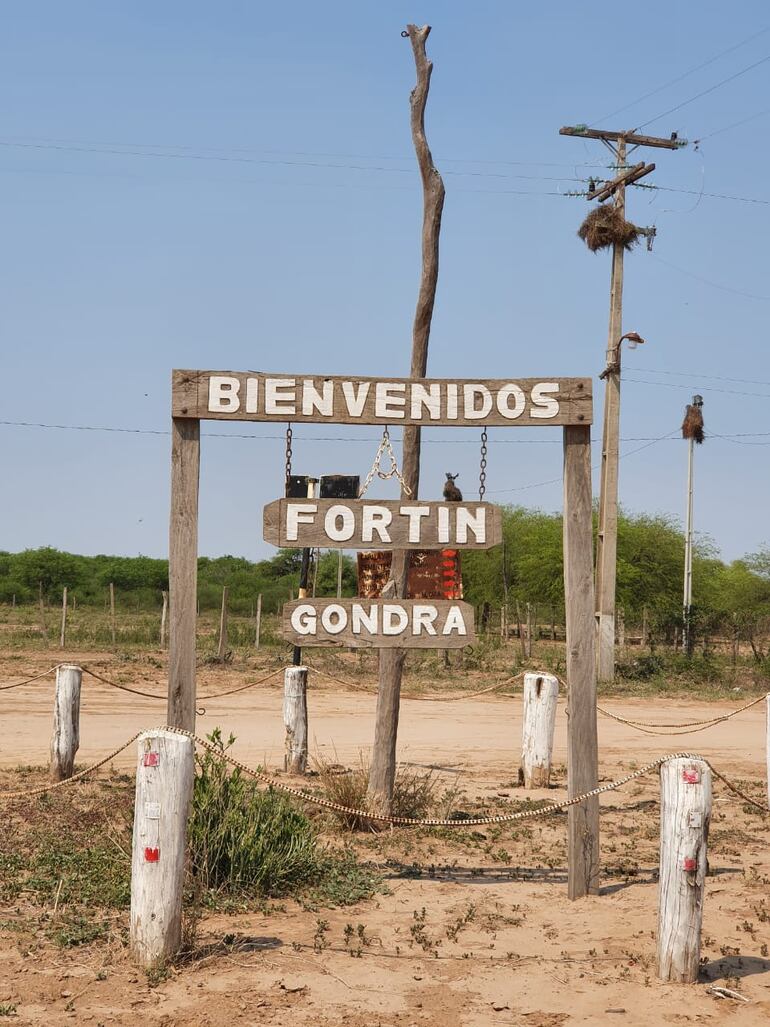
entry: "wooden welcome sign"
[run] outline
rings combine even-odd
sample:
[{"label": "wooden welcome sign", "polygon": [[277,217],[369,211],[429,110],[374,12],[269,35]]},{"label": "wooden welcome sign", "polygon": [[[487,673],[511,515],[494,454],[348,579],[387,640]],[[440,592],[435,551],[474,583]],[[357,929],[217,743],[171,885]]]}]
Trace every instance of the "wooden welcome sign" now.
[{"label": "wooden welcome sign", "polygon": [[473,607],[464,602],[444,600],[376,600],[303,599],[283,605],[283,637],[297,646],[324,646],[343,645],[358,648],[458,648],[475,642]]},{"label": "wooden welcome sign", "polygon": [[395,549],[489,548],[502,542],[502,520],[500,508],[488,503],[459,503],[350,500],[306,500],[280,499],[263,508],[263,540],[280,547],[308,547],[387,550]]},{"label": "wooden welcome sign", "polygon": [[592,391],[590,378],[570,378],[498,380],[419,379],[381,379],[357,377],[270,375],[259,372],[204,371],[173,371],[173,416],[177,418],[292,422],[296,423],[484,426],[541,425],[589,425],[592,417]]}]

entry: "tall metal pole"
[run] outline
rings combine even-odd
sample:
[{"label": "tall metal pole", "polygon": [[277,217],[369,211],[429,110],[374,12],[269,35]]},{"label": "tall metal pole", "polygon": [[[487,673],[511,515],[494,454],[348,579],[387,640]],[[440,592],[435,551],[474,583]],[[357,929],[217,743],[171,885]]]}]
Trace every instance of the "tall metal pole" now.
[{"label": "tall metal pole", "polygon": [[[615,609],[616,587],[619,436],[620,414],[620,367],[624,247],[622,243],[613,244],[608,341],[605,377],[605,390],[596,568],[597,673],[598,681],[610,681],[614,678],[615,660]],[[617,140],[618,169],[621,174],[626,165],[626,141],[622,137]],[[625,217],[625,185],[621,184],[616,190],[615,205],[621,216]]]}]

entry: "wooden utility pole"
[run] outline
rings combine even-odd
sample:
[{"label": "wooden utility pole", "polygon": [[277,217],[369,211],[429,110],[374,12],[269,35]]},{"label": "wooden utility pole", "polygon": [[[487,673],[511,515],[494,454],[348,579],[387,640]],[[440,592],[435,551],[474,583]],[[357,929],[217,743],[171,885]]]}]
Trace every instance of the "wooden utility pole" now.
[{"label": "wooden utility pole", "polygon": [[[694,641],[691,622],[692,588],[693,528],[694,453],[695,437],[691,434],[688,439],[688,460],[685,555],[683,601],[683,650],[688,656],[692,655]],[[699,412],[703,406],[703,398],[699,395],[694,395],[692,404]]]},{"label": "wooden utility pole", "polygon": [[[615,610],[617,555],[618,480],[620,405],[621,346],[623,339],[630,336],[634,341],[643,341],[634,333],[622,334],[622,304],[625,243],[613,242],[608,340],[605,369],[601,376],[605,381],[605,400],[604,407],[598,529],[595,580],[595,609],[597,632],[597,675],[599,681],[610,681],[614,678],[615,660]],[[625,188],[655,170],[655,164],[640,163],[630,168],[626,164],[629,147],[647,146],[675,150],[687,144],[673,135],[668,139],[640,135],[634,132],[608,131],[577,126],[560,128],[560,135],[601,140],[613,154],[618,173],[614,179],[588,190],[587,199],[603,201],[613,196],[616,211],[625,220]]]},{"label": "wooden utility pole", "polygon": [[[428,346],[439,270],[439,239],[445,192],[442,179],[434,164],[425,133],[424,118],[433,66],[424,51],[431,26],[419,27],[410,23],[404,33],[410,40],[415,62],[417,81],[410,95],[411,128],[423,189],[422,262],[421,279],[414,321],[410,376],[417,379],[426,377]],[[368,802],[376,812],[390,813],[396,773],[396,745],[403,666],[406,653],[404,649],[384,649],[380,651],[379,680],[374,742],[368,788]],[[420,464],[420,427],[403,426],[402,473],[406,488],[402,487],[402,498],[416,500],[418,495]],[[407,551],[401,550],[393,553],[389,580],[383,593],[396,598],[406,597]]]}]

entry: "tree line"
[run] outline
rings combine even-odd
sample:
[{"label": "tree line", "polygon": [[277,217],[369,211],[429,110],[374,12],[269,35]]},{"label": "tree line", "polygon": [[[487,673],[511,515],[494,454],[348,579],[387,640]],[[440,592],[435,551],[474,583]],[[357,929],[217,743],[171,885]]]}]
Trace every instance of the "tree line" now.
[{"label": "tree line", "polygon": [[[537,605],[541,618],[563,617],[562,515],[518,507],[503,508],[503,544],[490,550],[469,550],[461,553],[465,599],[477,606],[486,603],[494,609],[528,603]],[[64,585],[84,605],[104,604],[109,584],[113,583],[122,605],[138,609],[157,609],[168,586],[168,561],[146,557],[84,556],[45,547],[16,553],[0,552],[0,602],[36,602],[40,591],[48,602],[59,602]],[[640,623],[646,615],[651,630],[668,634],[681,620],[684,536],[676,521],[663,515],[631,514],[619,514],[617,600],[629,623]],[[742,637],[750,639],[770,616],[770,547],[729,563],[722,562],[712,541],[699,540],[694,553],[694,611],[700,631],[710,633],[738,626]],[[276,612],[299,586],[300,550],[286,550],[258,563],[236,556],[200,557],[198,563],[198,596],[201,609],[218,609],[223,584],[229,586],[231,611],[248,615],[261,592],[265,612]],[[338,554],[331,550],[320,554],[316,582],[317,595],[336,595]],[[356,560],[343,556],[343,596],[356,595]]]}]

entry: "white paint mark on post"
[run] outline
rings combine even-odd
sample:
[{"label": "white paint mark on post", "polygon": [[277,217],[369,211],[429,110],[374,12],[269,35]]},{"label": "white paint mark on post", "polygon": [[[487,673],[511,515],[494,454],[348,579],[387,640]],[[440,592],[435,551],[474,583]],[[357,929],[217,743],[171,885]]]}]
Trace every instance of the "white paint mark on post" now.
[{"label": "white paint mark on post", "polygon": [[542,673],[527,673],[524,678],[523,697],[523,723],[522,754],[519,779],[525,788],[545,788],[549,787],[555,724],[559,689],[558,679],[553,675]]},{"label": "white paint mark on post", "polygon": [[186,827],[194,773],[194,752],[192,738],[164,729],[156,729],[141,734],[138,743],[132,858],[130,928],[131,951],[136,961],[143,967],[159,966],[175,955],[181,945],[183,883],[186,845]]},{"label": "white paint mark on post", "polygon": [[304,666],[294,666],[285,668],[283,715],[286,732],[284,770],[294,774],[304,774],[307,766],[308,746],[307,682],[308,668]]},{"label": "white paint mark on post", "polygon": [[55,782],[70,778],[73,772],[76,753],[79,747],[79,720],[82,671],[77,665],[62,664],[57,668],[55,689],[53,731],[51,746],[50,776]]},{"label": "white paint mark on post", "polygon": [[658,927],[658,976],[665,981],[691,983],[697,981],[700,957],[700,945],[707,860],[707,845],[712,796],[711,771],[706,761],[676,757],[662,764],[660,774],[661,788],[660,869]]}]

